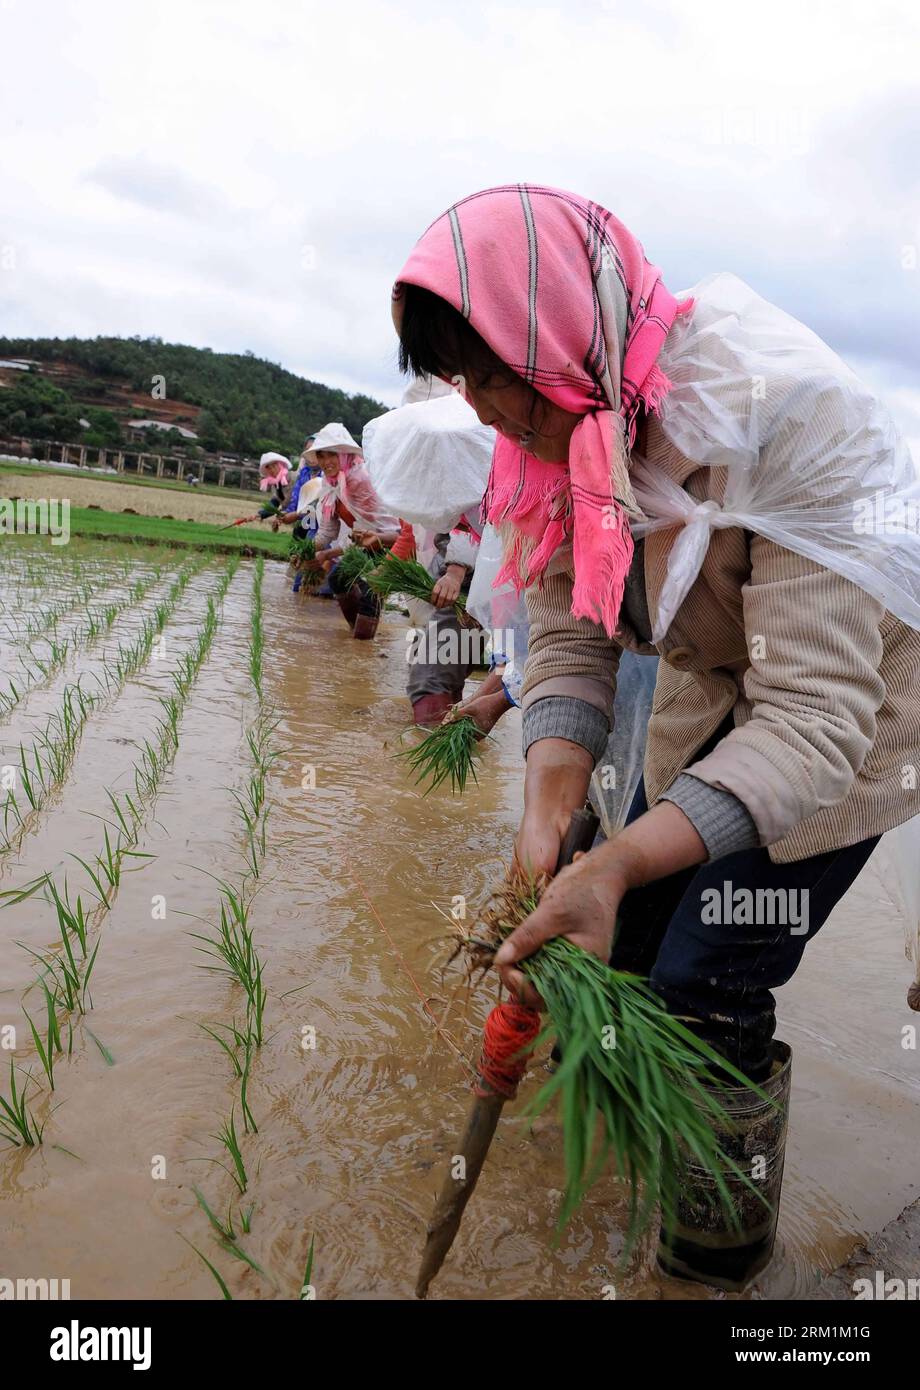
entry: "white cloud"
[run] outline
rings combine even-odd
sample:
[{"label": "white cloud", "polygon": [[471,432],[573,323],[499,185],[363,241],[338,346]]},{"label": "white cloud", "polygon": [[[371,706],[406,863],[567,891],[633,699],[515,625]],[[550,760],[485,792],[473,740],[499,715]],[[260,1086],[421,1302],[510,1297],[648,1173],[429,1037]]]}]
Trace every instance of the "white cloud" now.
[{"label": "white cloud", "polygon": [[0,97],[5,214],[0,215],[0,245],[13,248],[14,267],[0,274],[3,331],[12,334],[150,334],[236,352],[248,349],[308,375],[395,402],[400,395],[389,309],[389,286],[417,236],[452,201],[479,187],[521,179],[553,183],[592,195],[633,227],[676,288],[716,269],[731,269],[817,330],[844,356],[866,363],[910,431],[920,433],[909,413],[918,387],[914,347],[920,303],[920,271],[907,268],[913,246],[920,262],[920,201],[915,63],[920,22],[912,1],[785,0],[749,9],[727,0],[690,5],[579,0],[564,5],[407,3],[165,0],[150,8],[109,0],[36,6],[29,0],[0,0],[0,28],[7,57]]}]

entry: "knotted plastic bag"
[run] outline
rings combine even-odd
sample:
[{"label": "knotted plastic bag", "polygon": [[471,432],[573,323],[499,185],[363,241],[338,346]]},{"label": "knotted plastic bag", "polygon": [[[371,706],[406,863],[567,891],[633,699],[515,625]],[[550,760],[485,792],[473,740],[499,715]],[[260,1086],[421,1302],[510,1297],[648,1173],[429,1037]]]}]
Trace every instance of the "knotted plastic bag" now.
[{"label": "knotted plastic bag", "polygon": [[713,527],[736,526],[758,533],[857,584],[910,626],[920,629],[920,478],[908,449],[886,407],[812,331],[766,301],[734,276],[720,273],[687,292],[696,300],[692,312],[676,321],[658,363],[674,384],[661,406],[661,429],[673,445],[694,464],[726,469],[724,501],[699,503],[649,462],[634,456],[629,473],[644,519],[632,524],[636,536],[679,524],[683,529],[671,549],[652,640],[660,641],[701,568]]}]

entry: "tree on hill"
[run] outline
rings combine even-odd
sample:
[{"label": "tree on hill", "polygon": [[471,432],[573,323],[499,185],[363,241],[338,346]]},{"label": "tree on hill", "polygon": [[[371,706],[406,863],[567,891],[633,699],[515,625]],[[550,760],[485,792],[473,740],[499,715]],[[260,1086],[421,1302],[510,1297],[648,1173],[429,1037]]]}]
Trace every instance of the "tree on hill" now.
[{"label": "tree on hill", "polygon": [[[164,342],[158,338],[96,338],[44,339],[0,338],[0,355],[31,358],[43,363],[65,363],[81,369],[81,377],[60,394],[56,419],[92,418],[83,403],[100,400],[99,383],[105,380],[151,396],[150,415],[156,416],[155,386],[164,379],[166,398],[202,409],[194,428],[203,447],[255,456],[269,447],[297,457],[306,436],[330,421],[340,421],[358,438],[366,422],[386,409],[380,402],[363,395],[353,395],[300,377],[250,353],[232,354]],[[56,437],[78,438],[71,428],[57,432]],[[10,395],[13,389],[0,391],[0,403]]]},{"label": "tree on hill", "polygon": [[11,386],[0,391],[0,425],[5,433],[43,439],[63,438],[76,440],[82,433],[79,408],[66,391],[55,386],[36,371],[32,370],[24,374]]}]

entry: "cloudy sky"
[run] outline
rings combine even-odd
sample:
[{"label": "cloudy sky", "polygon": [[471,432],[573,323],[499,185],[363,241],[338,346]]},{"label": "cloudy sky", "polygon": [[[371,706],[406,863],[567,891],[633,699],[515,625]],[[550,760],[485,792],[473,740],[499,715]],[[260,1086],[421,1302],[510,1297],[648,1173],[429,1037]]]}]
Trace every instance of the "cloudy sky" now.
[{"label": "cloudy sky", "polygon": [[389,286],[417,236],[449,203],[478,188],[517,180],[551,183],[591,196],[630,224],[676,290],[717,269],[731,270],[814,329],[885,393],[920,456],[920,85],[920,9],[914,0],[694,0],[567,0],[563,5],[274,0],[156,0],[0,0],[4,68],[0,94],[0,332],[8,335],[139,334],[265,356],[301,374],[396,403],[400,393],[389,313]]}]

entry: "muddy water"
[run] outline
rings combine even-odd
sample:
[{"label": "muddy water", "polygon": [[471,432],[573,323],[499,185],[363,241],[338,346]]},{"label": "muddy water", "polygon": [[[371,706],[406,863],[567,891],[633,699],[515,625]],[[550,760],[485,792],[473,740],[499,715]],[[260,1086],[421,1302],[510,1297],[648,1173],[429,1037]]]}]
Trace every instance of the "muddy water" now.
[{"label": "muddy water", "polygon": [[[243,1017],[238,988],[204,969],[191,934],[215,916],[218,878],[243,872],[241,826],[228,789],[240,786],[249,769],[244,731],[256,708],[244,665],[252,570],[242,566],[226,597],[223,623],[185,711],[179,752],[137,848],[153,856],[125,878],[102,925],[91,1014],[75,1031],[74,1056],[58,1065],[56,1093],[35,1106],[50,1117],[41,1149],[0,1156],[0,1274],[70,1278],[73,1297],[214,1298],[219,1290],[180,1234],[207,1253],[238,1298],[296,1297],[311,1236],[317,1244],[313,1281],[319,1298],[410,1298],[426,1220],[467,1104],[465,1057],[473,1060],[491,991],[456,996],[457,977],[440,973],[447,913],[460,895],[473,906],[489,891],[507,856],[520,801],[519,716],[507,717],[462,804],[443,792],[422,800],[395,759],[406,721],[404,620],[388,614],[374,643],[355,643],[332,602],[293,599],[280,566],[266,568],[266,702],[278,717],[269,850],[250,916],[267,971],[267,1039],[253,1067],[249,1098],[259,1129],[242,1139],[253,1227],[242,1243],[268,1276],[247,1269],[213,1244],[193,1186],[223,1215],[235,1193],[214,1134],[240,1102],[227,1059],[200,1028]],[[780,995],[780,1032],[795,1050],[793,1112],[778,1256],[753,1295],[776,1298],[803,1291],[916,1196],[916,1139],[920,1102],[916,1053],[901,1048],[906,976],[900,934],[881,873],[873,865],[812,946],[797,979]],[[615,1273],[624,1215],[615,1183],[601,1181],[555,1247],[552,1230],[564,1179],[559,1128],[547,1117],[528,1130],[508,1115],[434,1296],[458,1298],[598,1298],[611,1282],[620,1298],[708,1297],[655,1274],[646,1253],[623,1275]],[[104,785],[125,784],[133,738],[144,737],[168,672],[150,665],[85,732],[70,785],[26,842],[5,880],[17,883],[89,846]],[[25,904],[0,914],[0,1021],[21,1020],[17,998],[28,976],[17,940],[51,941],[50,922]],[[215,570],[206,570],[168,632],[168,651],[192,640]],[[108,1066],[86,1026],[112,1054]],[[22,1044],[16,1062],[28,1067],[31,1051]],[[439,1034],[421,998],[444,1024]]]}]

